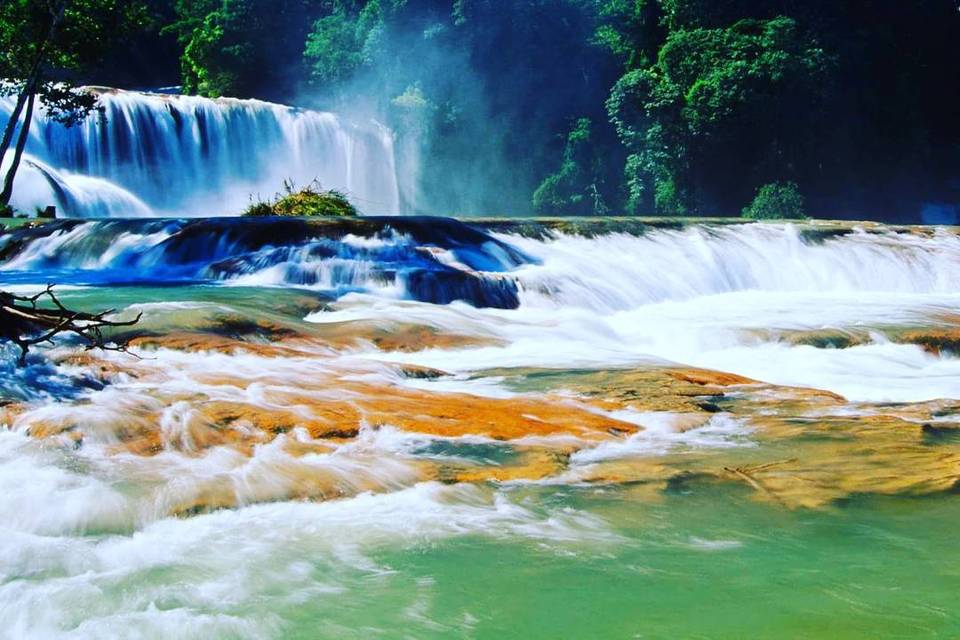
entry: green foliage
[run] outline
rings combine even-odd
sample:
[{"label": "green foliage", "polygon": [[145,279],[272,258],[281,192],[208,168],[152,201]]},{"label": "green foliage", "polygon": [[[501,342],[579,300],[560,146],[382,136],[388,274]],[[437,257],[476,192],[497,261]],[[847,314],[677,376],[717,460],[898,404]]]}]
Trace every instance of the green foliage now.
[{"label": "green foliage", "polygon": [[379,0],[371,0],[357,14],[351,14],[347,5],[352,3],[336,3],[332,12],[316,21],[307,39],[304,56],[310,70],[311,82],[321,86],[335,86],[349,79],[365,62],[369,63],[374,58],[378,39],[384,27],[383,14]]},{"label": "green foliage", "polygon": [[[728,211],[749,180],[769,173],[787,173],[794,159],[790,154],[800,130],[819,102],[819,88],[829,60],[816,42],[801,31],[793,19],[781,16],[768,20],[742,20],[722,28],[681,28],[669,31],[653,65],[626,73],[614,87],[607,102],[608,113],[623,143],[631,153],[627,176],[630,206],[652,199],[656,211],[665,215],[708,214]],[[678,24],[682,2],[664,2],[666,24]]]},{"label": "green foliage", "polygon": [[102,58],[125,32],[147,21],[146,8],[143,3],[126,0],[5,0],[0,6],[0,43],[3,47],[0,57],[0,72],[15,77],[40,57],[48,70],[78,71]]},{"label": "green foliage", "polygon": [[598,20],[596,0],[523,0],[506,5],[500,0],[330,0],[314,24],[303,53],[311,80],[325,108],[350,111],[359,103],[378,112],[396,134],[397,158],[418,168],[417,201],[425,210],[488,213],[496,211],[530,212],[533,191],[556,167],[566,144],[564,128],[577,117],[586,116],[594,122],[594,144],[614,144],[608,153],[616,167],[621,156],[598,99],[617,76],[616,60],[592,41]]},{"label": "green foliage", "polygon": [[407,87],[405,91],[391,100],[391,104],[395,107],[399,109],[411,112],[419,112],[429,109],[431,105],[429,101],[420,87],[418,83]]},{"label": "green foliage", "polygon": [[390,102],[390,110],[391,122],[399,135],[407,139],[415,141],[427,135],[437,111],[437,106],[431,102],[422,90],[419,84],[414,84],[406,88],[403,93],[393,98]]},{"label": "green foliage", "polygon": [[[105,52],[118,61],[117,35],[137,32],[136,52],[159,64],[176,36],[184,91],[213,97],[227,95],[299,102],[304,106],[374,114],[394,131],[397,164],[417,168],[419,183],[402,196],[429,211],[595,213],[736,215],[758,185],[789,179],[803,185],[811,210],[878,212],[916,210],[918,201],[956,202],[960,124],[954,111],[960,68],[954,61],[960,29],[956,0],[912,2],[889,0],[533,0],[174,0],[1,0],[0,5],[0,76],[12,81],[0,86],[0,94],[19,95],[49,26],[51,11],[65,1],[64,25],[45,52],[44,81],[37,88],[38,101],[55,117],[73,125],[97,106],[94,96],[75,89],[84,82],[112,82],[117,70],[93,72]],[[144,25],[164,21],[166,41]],[[156,86],[151,75],[133,86]]]},{"label": "green foliage", "polygon": [[653,0],[604,0],[599,3],[598,11],[600,20],[593,36],[593,43],[608,50],[624,63],[626,69],[631,70],[649,65],[656,57],[657,47],[663,36],[663,23],[660,4]]},{"label": "green foliage", "polygon": [[146,7],[136,0],[6,0],[0,6],[0,94],[17,96],[0,138],[0,160],[6,160],[8,151],[13,150],[10,162],[6,167],[0,199],[4,214],[9,215],[8,205],[12,198],[15,181],[29,138],[32,121],[38,104],[43,108],[47,117],[69,127],[84,119],[99,104],[96,95],[73,84],[74,76],[87,70],[103,58],[124,33],[146,22]]},{"label": "green foliage", "polygon": [[624,213],[628,215],[641,215],[653,213],[653,209],[649,206],[646,174],[643,168],[643,159],[638,154],[631,154],[626,157],[624,171],[624,186],[626,194]]},{"label": "green foliage", "polygon": [[310,17],[318,10],[312,0],[272,0],[268,3],[255,0],[175,0],[176,20],[165,28],[164,32],[176,36],[182,48],[181,65],[183,87],[186,92],[212,97],[224,96],[278,98],[294,91],[302,73],[300,56],[310,23]]},{"label": "green foliage", "polygon": [[783,13],[791,1],[766,0],[762,3],[755,0],[660,0],[662,22],[671,32],[675,31],[699,28],[717,28],[726,26],[747,18],[769,19]]},{"label": "green foliage", "polygon": [[260,200],[254,202],[241,214],[246,217],[276,216],[311,217],[336,216],[357,216],[357,210],[343,193],[333,190],[324,190],[316,181],[305,187],[298,189],[292,181],[285,181],[282,192],[276,194],[273,200],[268,202]]},{"label": "green foliage", "polygon": [[806,219],[804,200],[797,185],[791,181],[785,183],[772,183],[764,185],[758,190],[751,204],[744,208],[741,217],[757,220],[784,219]]},{"label": "green foliage", "polygon": [[825,67],[825,56],[817,44],[801,35],[794,20],[784,16],[767,21],[745,20],[723,29],[697,29],[672,33],[661,49],[657,69],[662,85],[654,90],[672,101],[678,97],[682,102],[682,116],[693,135],[703,134],[732,123],[736,118],[753,117],[760,110],[777,104],[795,86],[814,87]]},{"label": "green foliage", "polygon": [[603,186],[603,164],[592,136],[592,124],[589,118],[579,118],[569,133],[560,170],[546,178],[535,191],[532,198],[534,212],[540,215],[606,215],[609,210],[602,193]]},{"label": "green foliage", "polygon": [[71,81],[98,63],[125,34],[145,23],[148,17],[143,3],[133,0],[5,0],[0,6],[0,89],[0,95],[17,95],[24,91],[33,78],[32,91],[49,117],[71,127],[96,108],[97,100],[94,95],[80,89]]}]

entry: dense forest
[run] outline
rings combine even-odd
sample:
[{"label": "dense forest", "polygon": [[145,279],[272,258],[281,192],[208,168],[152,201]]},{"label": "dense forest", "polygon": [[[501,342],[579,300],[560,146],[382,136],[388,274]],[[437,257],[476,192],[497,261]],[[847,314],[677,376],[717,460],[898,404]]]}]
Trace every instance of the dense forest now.
[{"label": "dense forest", "polygon": [[960,119],[956,115],[960,86],[960,11],[955,0],[768,0],[202,0],[151,0],[128,38],[112,43],[105,62],[80,72],[81,81],[140,89],[177,85],[190,94],[257,98],[381,119],[395,131],[402,161],[417,168],[420,208],[431,213],[738,215],[810,214],[815,216],[937,221],[955,215],[960,198]]}]

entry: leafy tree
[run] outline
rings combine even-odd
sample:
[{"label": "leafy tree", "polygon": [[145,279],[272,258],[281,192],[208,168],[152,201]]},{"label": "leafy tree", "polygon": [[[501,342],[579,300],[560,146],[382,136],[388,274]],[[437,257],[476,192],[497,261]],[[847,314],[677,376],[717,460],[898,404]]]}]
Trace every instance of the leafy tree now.
[{"label": "leafy tree", "polygon": [[656,59],[658,46],[663,40],[665,27],[661,4],[653,0],[605,0],[599,3],[598,11],[599,21],[593,36],[593,42],[603,48],[607,49],[621,60],[628,71],[647,66]]},{"label": "leafy tree", "polygon": [[804,200],[795,182],[765,184],[759,189],[751,204],[744,208],[742,212],[742,217],[756,220],[785,219],[801,219],[806,218]]},{"label": "leafy tree", "polygon": [[589,118],[579,118],[568,135],[560,171],[547,177],[533,194],[533,204],[534,212],[541,215],[606,215],[609,210],[605,197],[607,189],[604,178],[605,169],[601,152],[602,145],[597,145],[592,134],[592,124]]},{"label": "leafy tree", "polygon": [[319,0],[176,0],[175,9],[177,20],[165,28],[164,32],[175,34],[182,48],[181,68],[184,91],[209,97],[229,96],[280,99],[294,92],[303,75],[301,54],[312,16],[319,10]]},{"label": "leafy tree", "polygon": [[126,30],[144,20],[143,5],[132,0],[7,0],[0,8],[0,78],[0,95],[16,95],[15,103],[0,140],[0,159],[5,159],[12,145],[14,151],[5,175],[0,200],[0,209],[6,215],[13,215],[9,205],[17,172],[26,146],[32,121],[39,102],[48,117],[67,126],[73,126],[97,107],[97,96],[73,85],[72,78],[97,62]]},{"label": "leafy tree", "polygon": [[317,20],[307,38],[304,54],[310,69],[311,80],[315,85],[325,87],[336,86],[349,78],[366,62],[372,62],[377,39],[384,29],[384,16],[379,0],[373,0],[352,16],[346,3],[336,3],[331,13]]},{"label": "leafy tree", "polygon": [[829,60],[815,40],[803,32],[792,18],[779,17],[768,20],[741,20],[727,27],[682,29],[670,32],[660,49],[656,63],[628,73],[615,85],[607,104],[610,117],[631,154],[629,162],[632,206],[651,201],[658,212],[668,214],[728,212],[749,187],[764,178],[789,176],[804,145],[801,131],[818,115],[819,90]]},{"label": "leafy tree", "polygon": [[733,213],[757,185],[790,179],[804,185],[811,209],[832,215],[877,216],[910,220],[924,201],[958,201],[960,192],[956,181],[960,123],[953,113],[960,69],[953,61],[960,32],[960,14],[955,0],[927,0],[911,3],[894,0],[764,0],[603,0],[604,11],[611,17],[596,38],[624,59],[624,74],[612,89],[607,104],[610,117],[628,151],[623,180],[628,209],[665,212]]}]

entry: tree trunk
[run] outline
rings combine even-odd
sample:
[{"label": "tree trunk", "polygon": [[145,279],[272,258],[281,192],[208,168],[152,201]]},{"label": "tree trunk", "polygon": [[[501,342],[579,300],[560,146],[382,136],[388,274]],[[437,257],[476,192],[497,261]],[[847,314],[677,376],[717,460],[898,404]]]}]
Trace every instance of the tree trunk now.
[{"label": "tree trunk", "polygon": [[29,92],[23,124],[21,125],[20,132],[15,151],[14,157],[5,177],[3,190],[0,194],[0,207],[4,207],[8,206],[12,195],[14,180],[21,161],[28,138],[31,125],[36,96],[35,91],[35,87],[32,82],[29,86]]},{"label": "tree trunk", "polygon": [[9,149],[11,143],[25,103],[27,99],[28,89],[30,82],[29,80],[24,90],[18,94],[17,100],[15,106],[5,127],[2,139],[0,142],[0,165],[2,165],[2,161]]},{"label": "tree trunk", "polygon": [[51,8],[51,22],[45,38],[38,44],[36,56],[25,81],[24,88],[18,96],[15,107],[7,124],[0,145],[0,167],[9,149],[25,102],[28,107],[12,164],[7,173],[2,194],[0,194],[0,216],[12,216],[12,209],[8,206],[12,195],[13,182],[18,168],[29,131],[36,94],[40,87],[40,77],[49,44],[54,40],[68,4],[67,0],[60,0],[56,6]]}]

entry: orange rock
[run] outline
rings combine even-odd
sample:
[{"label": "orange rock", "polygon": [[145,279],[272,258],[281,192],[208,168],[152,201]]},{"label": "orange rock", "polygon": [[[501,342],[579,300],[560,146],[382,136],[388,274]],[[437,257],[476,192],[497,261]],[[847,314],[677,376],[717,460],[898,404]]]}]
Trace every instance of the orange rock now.
[{"label": "orange rock", "polygon": [[309,355],[309,351],[298,349],[292,340],[285,344],[278,343],[256,342],[243,341],[210,333],[196,333],[185,332],[166,334],[162,336],[142,336],[130,339],[129,346],[147,349],[156,349],[163,348],[180,351],[231,353],[242,352],[270,358],[283,357],[293,357]]},{"label": "orange rock", "polygon": [[895,332],[894,342],[918,345],[930,354],[939,356],[944,352],[960,354],[960,325],[949,327],[934,327]]},{"label": "orange rock", "polygon": [[[461,346],[466,338],[411,325],[394,336],[374,323],[352,328],[322,326],[309,337],[284,337],[283,342],[254,342],[202,331],[137,338],[138,346],[244,354],[241,367],[210,371],[203,358],[139,360],[115,354],[67,353],[61,361],[115,381],[121,406],[100,407],[87,400],[59,403],[53,411],[21,404],[0,407],[0,420],[69,447],[92,441],[144,457],[169,449],[191,456],[226,447],[242,460],[270,443],[281,448],[241,484],[228,474],[196,479],[166,505],[170,512],[185,514],[266,500],[335,498],[363,491],[385,491],[427,478],[448,482],[497,482],[554,478],[626,486],[635,500],[656,500],[672,482],[708,482],[749,487],[754,498],[787,508],[823,508],[856,493],[915,494],[949,491],[960,485],[960,438],[952,437],[950,416],[960,411],[956,402],[943,401],[890,406],[848,403],[835,393],[813,389],[779,387],[728,373],[672,366],[592,371],[505,369],[482,374],[502,377],[521,394],[506,399],[409,388],[403,377],[430,378],[445,375],[433,369],[344,358],[331,347],[335,340],[374,342],[378,331],[387,332],[379,346],[397,350]],[[751,426],[754,447],[714,449],[691,447],[643,454],[642,449],[622,459],[570,465],[571,454],[603,442],[620,440],[642,430],[635,424],[611,417],[610,411],[625,409],[674,413],[678,433],[699,428],[721,410]],[[495,462],[424,456],[385,456],[354,465],[325,467],[324,455],[356,440],[363,426],[392,428],[439,438],[488,437],[510,452]],[[122,391],[126,374],[138,377],[127,396]],[[384,465],[395,471],[381,476],[377,471]],[[936,417],[936,428],[920,426]]]},{"label": "orange rock", "polygon": [[341,401],[313,398],[309,395],[285,391],[271,394],[271,399],[282,405],[292,405],[304,408],[320,421],[316,431],[323,437],[322,433],[351,433],[362,423],[372,426],[389,425],[403,430],[437,436],[452,437],[467,435],[481,435],[500,440],[508,440],[531,436],[570,434],[592,439],[602,439],[612,434],[636,433],[636,425],[604,416],[591,406],[562,398],[537,398],[517,397],[508,399],[486,398],[464,394],[434,393],[390,385],[377,386],[355,383],[341,383],[341,390],[350,392],[350,396]]},{"label": "orange rock", "polygon": [[758,381],[731,373],[700,369],[679,369],[675,370],[668,370],[667,374],[676,379],[686,382],[703,386],[709,385],[716,386],[729,386],[753,384],[757,384]]},{"label": "orange rock", "polygon": [[11,426],[25,409],[23,404],[15,402],[9,402],[4,404],[0,404],[0,428]]},{"label": "orange rock", "polygon": [[413,352],[429,349],[452,349],[495,345],[503,343],[493,338],[471,336],[443,330],[434,327],[388,321],[361,320],[357,321],[313,325],[311,336],[330,346],[338,348],[358,347],[371,344],[384,352]]}]

